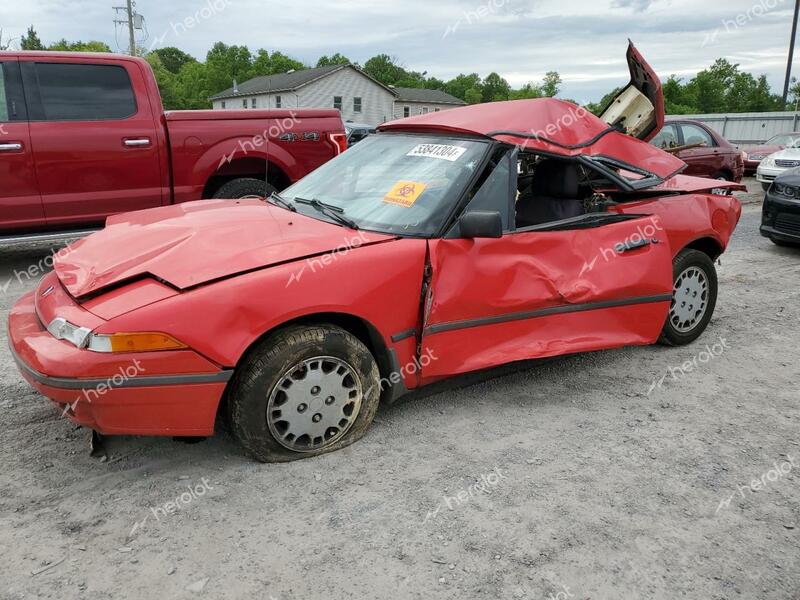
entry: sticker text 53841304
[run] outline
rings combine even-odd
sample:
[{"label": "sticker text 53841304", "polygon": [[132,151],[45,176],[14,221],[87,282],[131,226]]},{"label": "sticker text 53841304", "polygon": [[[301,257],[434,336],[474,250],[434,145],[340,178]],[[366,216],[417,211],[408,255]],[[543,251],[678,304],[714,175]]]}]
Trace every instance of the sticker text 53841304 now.
[{"label": "sticker text 53841304", "polygon": [[466,148],[451,145],[439,144],[419,144],[408,153],[407,156],[423,157],[440,159],[455,162],[466,152]]}]

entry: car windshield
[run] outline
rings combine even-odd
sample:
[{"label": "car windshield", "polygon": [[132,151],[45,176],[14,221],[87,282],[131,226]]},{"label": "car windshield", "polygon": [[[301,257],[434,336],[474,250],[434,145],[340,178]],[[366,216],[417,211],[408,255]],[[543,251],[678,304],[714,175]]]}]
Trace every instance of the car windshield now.
[{"label": "car windshield", "polygon": [[788,147],[800,147],[800,135],[796,134],[779,134],[770,139],[766,144],[767,145],[781,146]]},{"label": "car windshield", "polygon": [[334,210],[361,229],[412,236],[432,236],[439,230],[454,204],[461,196],[490,146],[490,142],[438,136],[387,133],[370,136],[282,192],[281,196],[303,214],[327,221],[343,221],[332,216]]}]

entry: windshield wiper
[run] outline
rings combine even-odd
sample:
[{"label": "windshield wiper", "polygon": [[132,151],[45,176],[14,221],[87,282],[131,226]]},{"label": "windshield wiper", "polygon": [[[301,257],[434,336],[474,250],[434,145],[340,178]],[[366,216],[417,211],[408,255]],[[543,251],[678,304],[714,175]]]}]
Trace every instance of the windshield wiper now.
[{"label": "windshield wiper", "polygon": [[307,199],[298,197],[294,197],[295,202],[311,206],[320,212],[328,216],[337,222],[357,231],[358,227],[357,224],[350,219],[344,216],[344,209],[341,207],[323,202],[317,199]]},{"label": "windshield wiper", "polygon": [[267,199],[272,203],[293,212],[296,212],[296,207],[283,198],[278,192],[273,192]]}]

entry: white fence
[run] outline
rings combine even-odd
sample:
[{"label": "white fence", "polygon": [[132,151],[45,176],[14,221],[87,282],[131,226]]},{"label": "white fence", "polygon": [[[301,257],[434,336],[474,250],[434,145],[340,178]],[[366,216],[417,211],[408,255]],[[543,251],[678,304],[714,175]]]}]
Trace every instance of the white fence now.
[{"label": "white fence", "polygon": [[680,119],[690,119],[700,121],[715,130],[730,142],[744,147],[763,143],[773,136],[782,133],[796,132],[800,131],[800,112],[768,112],[764,113],[741,113],[719,114],[689,115],[675,115],[667,118]]}]

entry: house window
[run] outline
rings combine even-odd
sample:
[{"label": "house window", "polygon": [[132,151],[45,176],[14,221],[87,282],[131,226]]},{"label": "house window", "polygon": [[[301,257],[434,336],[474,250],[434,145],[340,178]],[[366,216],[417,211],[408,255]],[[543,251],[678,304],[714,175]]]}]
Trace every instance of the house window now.
[{"label": "house window", "polygon": [[403,116],[406,118],[410,116],[410,108],[409,106],[405,106],[403,109]]},{"label": "house window", "polygon": [[427,114],[429,111],[428,107],[423,107],[422,110],[422,114]]},{"label": "house window", "polygon": [[440,108],[434,108],[434,112],[440,112]]},{"label": "house window", "polygon": [[243,99],[242,102],[243,108],[247,109],[246,108],[248,107],[248,103],[247,99]]},{"label": "house window", "polygon": [[275,107],[278,108],[282,108],[282,97],[278,95],[278,96],[275,97]]},{"label": "house window", "polygon": [[333,107],[338,110],[342,110],[342,96],[334,96],[333,101]]},{"label": "house window", "polygon": [[223,101],[221,101],[221,108],[224,109],[226,108],[226,103],[223,99]]},{"label": "house window", "polygon": [[254,109],[256,108],[256,98],[252,98],[251,101],[251,108]]},{"label": "house window", "polygon": [[360,97],[354,97],[353,102],[353,111],[356,113],[361,113],[362,111],[362,98]]}]

